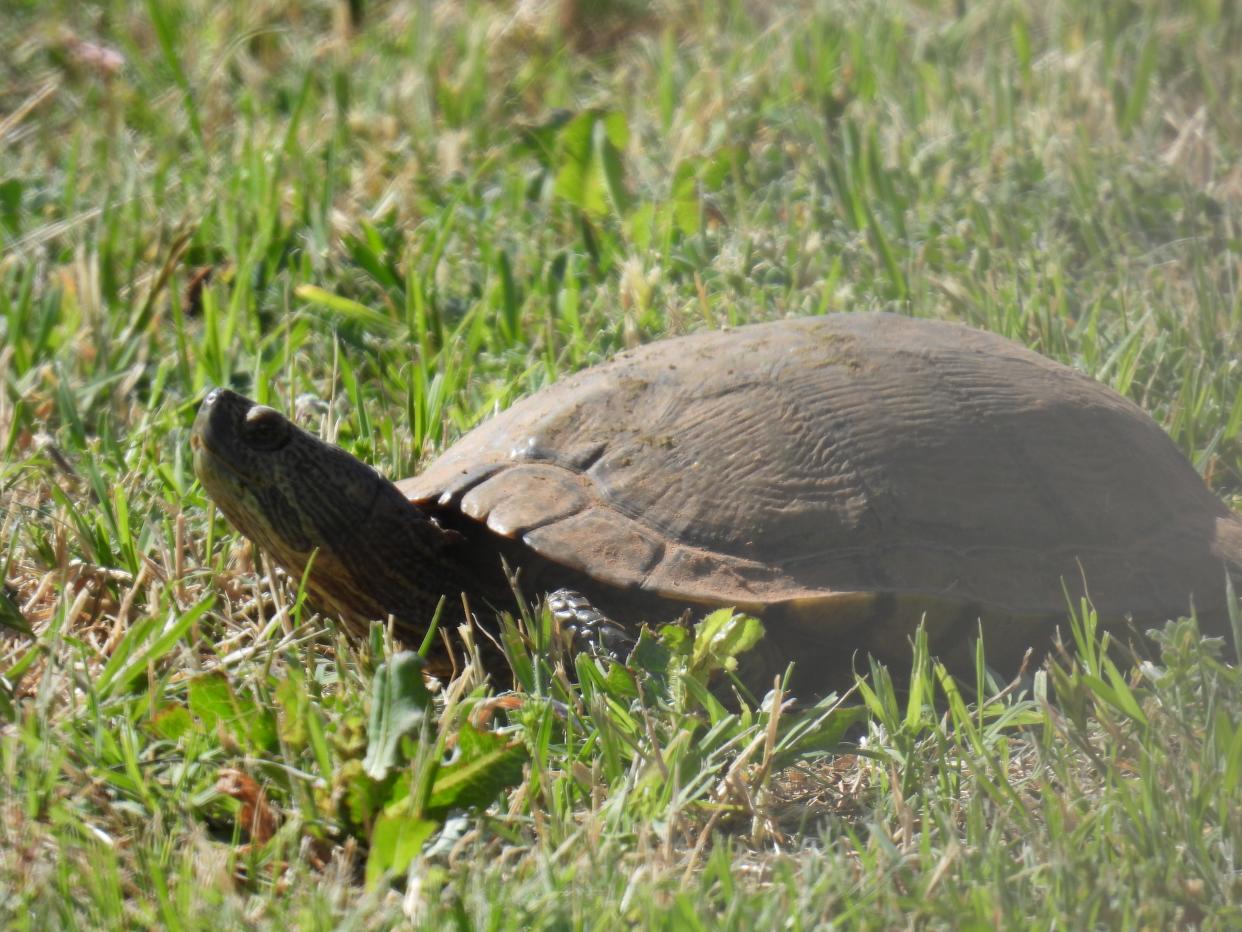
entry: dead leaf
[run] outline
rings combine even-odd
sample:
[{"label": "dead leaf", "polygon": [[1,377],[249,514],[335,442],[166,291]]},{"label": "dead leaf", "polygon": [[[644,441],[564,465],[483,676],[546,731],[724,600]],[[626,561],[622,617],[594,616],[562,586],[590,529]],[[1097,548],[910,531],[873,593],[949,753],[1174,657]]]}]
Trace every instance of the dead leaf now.
[{"label": "dead leaf", "polygon": [[240,823],[247,832],[254,844],[263,845],[272,838],[278,826],[277,816],[268,803],[264,789],[254,778],[237,769],[227,768],[219,771],[216,792],[232,797],[241,803]]}]

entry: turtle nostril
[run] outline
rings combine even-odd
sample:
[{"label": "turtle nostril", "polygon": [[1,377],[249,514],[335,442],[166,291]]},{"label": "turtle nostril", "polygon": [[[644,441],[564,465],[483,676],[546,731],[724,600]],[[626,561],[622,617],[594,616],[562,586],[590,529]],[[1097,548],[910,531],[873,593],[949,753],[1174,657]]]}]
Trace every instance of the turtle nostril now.
[{"label": "turtle nostril", "polygon": [[206,407],[213,405],[217,400],[222,392],[218,388],[210,391],[204,399],[203,406]]}]

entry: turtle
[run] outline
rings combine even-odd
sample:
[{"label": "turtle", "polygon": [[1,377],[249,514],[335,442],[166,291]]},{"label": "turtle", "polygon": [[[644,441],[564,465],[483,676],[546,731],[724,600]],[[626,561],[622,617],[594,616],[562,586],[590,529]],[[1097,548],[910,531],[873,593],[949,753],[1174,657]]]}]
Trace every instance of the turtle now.
[{"label": "turtle", "polygon": [[319,606],[353,628],[390,617],[403,639],[419,640],[441,599],[462,620],[463,593],[478,618],[514,604],[504,565],[517,569],[526,592],[563,594],[558,605],[589,629],[626,632],[691,611],[728,607],[760,617],[767,633],[751,667],[758,681],[795,660],[800,682],[816,689],[842,682],[866,651],[885,663],[908,662],[910,635],[924,623],[931,650],[951,667],[969,668],[979,632],[994,670],[1016,669],[1028,647],[1043,648],[1084,596],[1105,625],[1155,626],[1195,609],[1204,632],[1225,633],[1228,573],[1242,582],[1242,519],[1214,494],[1167,434],[1139,406],[1087,376],[994,334],[954,323],[883,313],[846,313],[766,322],[654,341],[549,385],[471,429],[416,476],[391,482],[363,462],[233,391],[218,387],[203,400],[191,436],[195,472],[226,518],[296,578],[314,553],[307,585]]}]

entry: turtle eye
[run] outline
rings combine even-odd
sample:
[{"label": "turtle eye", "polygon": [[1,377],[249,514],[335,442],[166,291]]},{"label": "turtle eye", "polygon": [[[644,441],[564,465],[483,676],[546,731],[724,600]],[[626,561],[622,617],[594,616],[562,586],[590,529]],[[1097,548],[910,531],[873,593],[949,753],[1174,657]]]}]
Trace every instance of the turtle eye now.
[{"label": "turtle eye", "polygon": [[276,451],[288,442],[290,435],[290,425],[286,418],[272,408],[256,404],[248,410],[243,421],[241,432],[244,440],[251,448],[262,451]]}]

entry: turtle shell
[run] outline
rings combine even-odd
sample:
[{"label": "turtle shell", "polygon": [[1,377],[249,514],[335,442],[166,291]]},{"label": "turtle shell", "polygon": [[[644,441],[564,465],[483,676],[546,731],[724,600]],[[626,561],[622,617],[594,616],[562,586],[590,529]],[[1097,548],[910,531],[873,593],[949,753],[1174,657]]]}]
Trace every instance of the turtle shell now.
[{"label": "turtle shell", "polygon": [[998,336],[949,323],[861,313],[786,320],[665,340],[626,352],[529,397],[471,431],[419,475],[398,484],[411,501],[456,509],[503,537],[519,539],[543,557],[609,587],[686,603],[726,605],[762,612],[777,603],[799,606],[802,618],[822,623],[863,597],[923,608],[943,606],[976,619],[992,611],[1008,616],[1065,617],[1068,597],[1087,594],[1101,616],[1159,620],[1222,603],[1225,567],[1242,568],[1242,523],[1209,489],[1167,435],[1140,408],[1098,382]]}]

